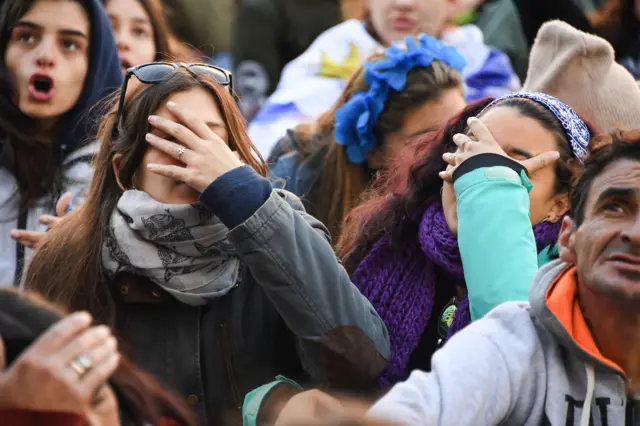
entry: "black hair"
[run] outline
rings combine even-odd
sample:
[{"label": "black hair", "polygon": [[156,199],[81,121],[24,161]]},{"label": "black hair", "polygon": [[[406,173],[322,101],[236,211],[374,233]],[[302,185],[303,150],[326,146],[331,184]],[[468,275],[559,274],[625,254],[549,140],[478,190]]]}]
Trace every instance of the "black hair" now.
[{"label": "black hair", "polygon": [[589,157],[585,162],[584,169],[582,173],[577,180],[571,193],[571,216],[577,227],[584,222],[585,206],[588,198],[592,183],[596,177],[600,175],[606,167],[618,161],[627,159],[640,162],[640,130],[635,130],[626,132],[618,130],[598,141],[594,140],[594,147]]},{"label": "black hair", "polygon": [[[469,105],[457,116],[450,120],[441,130],[418,137],[409,144],[408,150],[386,171],[365,196],[362,203],[350,213],[343,225],[341,237],[338,247],[338,252],[347,271],[352,274],[377,241],[384,235],[388,236],[393,250],[399,250],[414,240],[418,231],[421,214],[428,205],[441,197],[442,180],[438,174],[448,166],[441,156],[447,152],[455,152],[457,147],[453,141],[454,134],[468,132],[467,119],[481,115],[492,99],[483,99]],[[581,165],[574,155],[562,124],[550,110],[534,101],[526,98],[507,98],[490,107],[513,107],[520,115],[534,119],[556,136],[556,149],[560,154],[560,159],[555,164],[556,184],[555,193],[570,193],[572,183],[580,171]],[[587,126],[593,135],[592,127]]]}]

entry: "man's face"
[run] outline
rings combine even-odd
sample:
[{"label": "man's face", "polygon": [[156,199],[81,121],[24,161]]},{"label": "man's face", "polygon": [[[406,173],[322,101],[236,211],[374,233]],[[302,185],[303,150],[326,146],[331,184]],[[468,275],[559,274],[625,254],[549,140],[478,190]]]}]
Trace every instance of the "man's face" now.
[{"label": "man's face", "polygon": [[583,223],[576,229],[572,222],[565,223],[560,243],[562,256],[564,260],[577,265],[578,276],[583,285],[587,285],[593,292],[607,295],[611,298],[628,301],[640,301],[640,162],[631,160],[618,160],[608,166],[593,180],[586,199]]}]

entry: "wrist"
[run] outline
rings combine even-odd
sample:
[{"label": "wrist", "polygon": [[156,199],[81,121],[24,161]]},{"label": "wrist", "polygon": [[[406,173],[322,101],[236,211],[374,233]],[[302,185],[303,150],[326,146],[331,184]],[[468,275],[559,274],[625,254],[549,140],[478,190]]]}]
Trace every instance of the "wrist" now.
[{"label": "wrist", "polygon": [[456,168],[453,174],[453,178],[454,182],[464,175],[480,168],[500,166],[504,166],[512,169],[519,175],[523,172],[527,174],[526,168],[519,162],[505,155],[494,153],[482,153],[474,156],[466,160]]},{"label": "wrist", "polygon": [[245,396],[242,412],[243,420],[243,426],[252,426],[274,424],[277,420],[282,410],[288,401],[294,396],[303,391],[302,387],[296,383],[282,376],[278,376],[275,381],[257,388]]}]

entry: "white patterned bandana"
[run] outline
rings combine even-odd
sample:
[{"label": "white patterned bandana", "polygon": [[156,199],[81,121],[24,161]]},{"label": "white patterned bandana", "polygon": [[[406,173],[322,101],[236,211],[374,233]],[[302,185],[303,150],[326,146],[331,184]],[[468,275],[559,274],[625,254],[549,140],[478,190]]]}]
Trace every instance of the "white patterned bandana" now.
[{"label": "white patterned bandana", "polygon": [[103,265],[109,278],[113,279],[119,272],[127,272],[147,277],[181,302],[192,306],[205,305],[208,301],[223,296],[237,284],[241,262],[226,237],[228,230],[210,211],[200,204],[186,205],[176,205],[160,203],[143,191],[129,190],[123,193],[111,217],[102,252]]},{"label": "white patterned bandana", "polygon": [[588,155],[588,147],[591,137],[591,133],[585,123],[573,109],[555,97],[543,93],[535,92],[517,92],[512,94],[497,98],[490,103],[483,111],[506,99],[515,98],[524,98],[529,99],[543,106],[553,113],[560,122],[563,128],[571,147],[574,155],[582,164]]}]

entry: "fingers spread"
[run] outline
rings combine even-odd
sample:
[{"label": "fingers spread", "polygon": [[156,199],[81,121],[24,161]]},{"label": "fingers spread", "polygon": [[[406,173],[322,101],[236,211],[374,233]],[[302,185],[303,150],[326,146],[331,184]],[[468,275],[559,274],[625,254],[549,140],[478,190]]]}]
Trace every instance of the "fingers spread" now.
[{"label": "fingers spread", "polygon": [[44,225],[46,225],[50,228],[51,228],[59,223],[62,219],[59,217],[48,215],[43,215],[39,217],[39,222]]},{"label": "fingers spread", "polygon": [[41,232],[30,231],[20,230],[11,230],[10,237],[15,240],[20,244],[24,246],[29,248],[33,248],[43,240],[47,233]]},{"label": "fingers spread", "polygon": [[201,139],[192,131],[183,125],[177,122],[158,116],[151,115],[148,120],[153,127],[171,136],[187,147],[193,150],[197,150],[201,144]]},{"label": "fingers spread", "polygon": [[527,169],[528,173],[532,174],[541,169],[548,166],[554,164],[558,160],[560,156],[559,152],[555,151],[549,151],[540,154],[532,158],[522,161],[522,165]]},{"label": "fingers spread", "polygon": [[476,142],[466,135],[462,134],[455,134],[452,139],[453,141],[459,149],[465,150],[468,144]]},{"label": "fingers spread", "polygon": [[446,153],[442,155],[443,160],[448,164],[451,165],[455,165],[456,158],[456,154],[454,153]]},{"label": "fingers spread", "polygon": [[183,124],[197,136],[204,140],[210,140],[214,132],[199,118],[197,117],[187,108],[174,102],[168,102],[167,105],[168,110]]},{"label": "fingers spread", "polygon": [[144,136],[148,143],[152,145],[156,148],[179,161],[187,164],[193,157],[194,152],[191,150],[179,144],[167,140],[159,137],[151,133],[148,133]]},{"label": "fingers spread", "polygon": [[185,168],[173,165],[164,165],[151,163],[147,165],[147,169],[153,173],[189,184],[189,178],[190,174],[188,170]]},{"label": "fingers spread", "polygon": [[470,117],[467,122],[471,131],[477,140],[491,141],[495,141],[495,139],[489,130],[484,123],[475,117]]},{"label": "fingers spread", "polygon": [[70,203],[72,198],[72,194],[69,192],[67,192],[61,196],[56,205],[56,213],[58,217],[62,217],[67,213],[70,211]]},{"label": "fingers spread", "polygon": [[455,166],[449,165],[446,170],[439,173],[439,175],[444,181],[448,182],[453,183],[453,174],[457,167],[458,166]]}]

